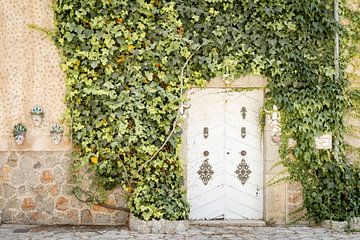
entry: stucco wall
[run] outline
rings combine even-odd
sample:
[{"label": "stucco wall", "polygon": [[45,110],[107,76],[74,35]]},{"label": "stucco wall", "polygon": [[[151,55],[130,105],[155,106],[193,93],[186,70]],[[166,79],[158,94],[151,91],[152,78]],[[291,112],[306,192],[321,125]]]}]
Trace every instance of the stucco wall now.
[{"label": "stucco wall", "polygon": [[[0,54],[1,58],[0,71],[0,151],[59,151],[69,149],[69,145],[66,139],[59,145],[54,145],[51,140],[49,131],[51,125],[60,121],[65,110],[64,99],[65,88],[64,79],[64,75],[59,67],[60,58],[57,50],[50,39],[43,33],[29,28],[29,25],[34,24],[49,29],[53,29],[53,12],[51,6],[52,0],[2,0],[0,6]],[[24,145],[18,146],[13,142],[12,132],[13,126],[18,123],[23,123],[28,129],[27,135]],[[43,124],[39,127],[35,127],[31,120],[30,111],[35,104],[41,105],[44,109],[45,113]]]}]

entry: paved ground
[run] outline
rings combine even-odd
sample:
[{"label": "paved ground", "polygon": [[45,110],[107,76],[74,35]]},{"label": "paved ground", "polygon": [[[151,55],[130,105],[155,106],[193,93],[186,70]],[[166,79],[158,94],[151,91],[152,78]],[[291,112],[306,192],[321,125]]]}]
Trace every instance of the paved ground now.
[{"label": "paved ground", "polygon": [[97,239],[101,240],[114,239],[118,240],[127,239],[152,240],[160,239],[163,240],[170,240],[193,239],[199,240],[212,239],[237,239],[252,240],[257,239],[261,240],[272,239],[283,240],[287,239],[320,240],[351,239],[356,239],[360,240],[360,233],[341,233],[322,228],[298,226],[286,227],[200,227],[191,227],[186,234],[178,235],[141,234],[132,232],[125,228],[83,227],[49,227],[35,226],[13,225],[4,224],[0,226],[0,240],[13,240],[17,239],[26,240],[51,240],[66,239],[70,240]]}]

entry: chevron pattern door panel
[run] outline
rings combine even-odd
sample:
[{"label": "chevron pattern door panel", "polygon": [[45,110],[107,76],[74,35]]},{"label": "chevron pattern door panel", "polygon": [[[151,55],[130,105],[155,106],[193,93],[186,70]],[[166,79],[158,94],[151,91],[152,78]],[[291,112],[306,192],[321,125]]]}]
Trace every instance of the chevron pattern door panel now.
[{"label": "chevron pattern door panel", "polygon": [[191,89],[189,93],[191,107],[188,111],[187,128],[187,196],[191,206],[190,219],[263,219],[263,164],[261,134],[258,120],[260,108],[263,104],[263,91],[259,90],[240,92],[223,89]]}]

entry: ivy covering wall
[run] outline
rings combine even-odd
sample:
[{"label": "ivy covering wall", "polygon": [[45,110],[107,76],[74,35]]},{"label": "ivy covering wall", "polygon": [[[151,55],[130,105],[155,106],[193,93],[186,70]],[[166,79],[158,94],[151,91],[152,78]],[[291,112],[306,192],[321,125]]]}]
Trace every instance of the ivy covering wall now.
[{"label": "ivy covering wall", "polygon": [[[282,162],[290,174],[289,179],[302,182],[304,203],[309,218],[317,220],[328,219],[341,220],[359,214],[360,190],[358,169],[345,160],[343,137],[344,133],[343,114],[348,102],[345,93],[346,81],[341,71],[339,80],[334,79],[334,33],[341,30],[333,18],[333,1],[313,0],[300,1],[284,0],[176,0],[172,1],[152,0],[57,0],[55,4],[56,24],[55,42],[63,54],[63,68],[67,76],[67,106],[72,139],[76,148],[74,160],[77,167],[90,166],[94,171],[94,182],[106,189],[120,186],[128,192],[130,212],[143,219],[164,218],[173,220],[187,218],[189,209],[184,196],[183,181],[183,171],[179,157],[180,131],[178,126],[165,146],[153,160],[149,161],[168,136],[178,113],[178,105],[183,101],[181,83],[183,78],[185,91],[192,85],[205,86],[206,81],[216,76],[226,76],[231,80],[248,73],[260,74],[268,79],[266,109],[275,104],[280,107],[282,114],[282,139],[281,152]],[[325,133],[333,133],[333,150],[315,150],[314,138]],[[289,149],[286,144],[290,137],[297,141],[295,148]],[[348,59],[344,57],[342,67]],[[353,36],[343,35],[349,39]]]}]

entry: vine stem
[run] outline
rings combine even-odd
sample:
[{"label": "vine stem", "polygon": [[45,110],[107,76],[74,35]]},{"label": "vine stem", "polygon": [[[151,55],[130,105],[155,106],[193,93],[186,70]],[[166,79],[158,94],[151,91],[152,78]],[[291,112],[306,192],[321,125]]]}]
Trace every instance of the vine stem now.
[{"label": "vine stem", "polygon": [[[177,125],[180,118],[180,115],[181,109],[183,105],[183,101],[181,101],[179,105],[176,117],[173,123],[172,128],[166,139],[164,141],[160,148],[152,155],[150,159],[149,159],[138,168],[137,174],[138,174],[143,170],[145,166],[155,159],[155,158],[166,145],[175,131]],[[189,62],[199,49],[205,45],[205,43],[202,43],[186,60],[183,66],[182,67],[180,75],[180,97],[184,96],[183,95],[184,83],[184,71],[187,66]]]},{"label": "vine stem", "polygon": [[88,196],[88,198],[84,200],[85,199],[81,199],[73,190],[73,193],[76,199],[80,201],[80,202],[87,203],[94,202],[90,199],[92,198],[96,201],[95,204],[105,208],[122,211],[126,212],[130,212],[130,210],[128,208],[122,207],[113,206],[111,205],[98,202],[90,193],[84,190],[79,187],[75,188],[80,191],[82,193]]},{"label": "vine stem", "polygon": [[[168,142],[171,137],[174,133],[181,114],[180,113],[182,105],[183,107],[183,102],[180,102],[176,117],[173,123],[172,128],[169,134],[159,149],[153,154],[151,158],[141,165],[137,172],[138,175],[142,170],[143,170],[145,166],[153,160],[165,146]],[[183,95],[184,81],[184,72],[189,62],[196,53],[201,47],[205,45],[205,43],[203,43],[188,57],[181,70],[180,77],[180,97],[184,96]],[[81,202],[87,203],[92,202],[91,198],[95,198],[88,192],[78,186],[75,188],[77,189],[81,192],[89,197],[91,197],[87,199],[81,199],[73,190],[73,196],[74,194],[75,198]],[[113,206],[106,204],[100,203],[95,197],[96,204],[105,208],[122,211],[129,212],[129,209],[126,208]],[[73,118],[73,114],[71,114],[71,144],[73,147],[72,138],[73,138],[72,133]],[[132,177],[128,183],[133,179]],[[124,165],[123,165],[125,169],[126,172],[126,169]]]}]

